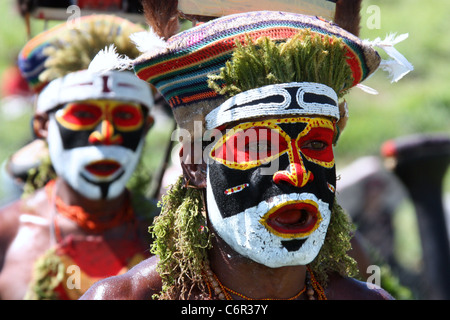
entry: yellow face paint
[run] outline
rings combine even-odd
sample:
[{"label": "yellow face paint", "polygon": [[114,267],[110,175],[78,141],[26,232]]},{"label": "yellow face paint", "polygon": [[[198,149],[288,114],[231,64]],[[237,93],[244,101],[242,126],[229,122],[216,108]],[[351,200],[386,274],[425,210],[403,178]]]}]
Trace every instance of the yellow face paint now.
[{"label": "yellow face paint", "polygon": [[108,123],[102,123],[102,128],[108,132],[108,126],[114,127],[118,130],[125,132],[130,131],[134,131],[142,127],[144,119],[140,104],[131,102],[108,100],[86,100],[79,102],[69,103],[62,109],[56,111],[56,118],[59,123],[66,128],[74,131],[87,130],[91,130],[98,126],[102,121]]},{"label": "yellow face paint", "polygon": [[[215,144],[211,150],[210,157],[215,160],[232,169],[247,170],[270,162],[288,152],[291,163],[297,161],[301,161],[300,153],[308,160],[327,168],[334,167],[334,158],[332,150],[332,141],[335,130],[335,123],[329,119],[318,117],[319,118],[296,117],[294,118],[271,119],[260,121],[242,123],[230,129]],[[296,137],[292,137],[279,126],[286,123],[293,124],[299,123],[303,128]]]}]

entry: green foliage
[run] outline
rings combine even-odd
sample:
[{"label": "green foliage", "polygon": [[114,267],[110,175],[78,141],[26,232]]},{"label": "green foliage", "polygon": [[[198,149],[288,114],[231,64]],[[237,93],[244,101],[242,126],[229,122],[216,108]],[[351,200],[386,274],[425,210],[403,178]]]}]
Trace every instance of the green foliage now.
[{"label": "green foliage", "polygon": [[294,37],[286,42],[277,42],[265,37],[260,38],[255,41],[247,36],[245,46],[236,40],[236,48],[230,61],[223,67],[218,75],[210,75],[208,85],[222,95],[232,96],[244,91],[271,84],[295,82],[316,82],[325,84],[332,88],[342,97],[353,82],[351,70],[347,63],[342,41],[334,37],[316,35],[307,29],[301,31]]},{"label": "green foliage", "polygon": [[28,171],[28,175],[23,188],[23,192],[22,197],[27,197],[29,196],[38,189],[43,188],[48,181],[56,178],[56,174],[52,166],[51,161],[48,155],[41,159],[40,165],[38,167],[32,168]]},{"label": "green foliage", "polygon": [[151,247],[151,252],[160,258],[157,269],[162,279],[163,286],[161,294],[154,298],[165,299],[183,299],[189,296],[190,291],[196,286],[201,289],[205,290],[202,273],[208,260],[207,255],[207,250],[210,246],[209,232],[207,230],[203,204],[202,191],[194,188],[185,188],[184,180],[181,176],[177,181],[163,197],[160,203],[162,210],[161,214],[155,218],[154,224],[150,227],[150,231],[155,239]]},{"label": "green foliage", "polygon": [[[417,0],[401,0],[395,1],[363,0],[360,38],[373,40],[378,37],[382,39],[391,32],[399,34],[408,33],[409,38],[395,46],[414,66],[414,70],[396,83],[390,83],[385,72],[381,70],[362,83],[377,90],[379,94],[373,96],[355,88],[346,98],[349,108],[349,123],[340,138],[337,148],[337,163],[342,165],[363,155],[379,155],[380,145],[387,140],[415,133],[450,134],[448,122],[450,115],[450,93],[447,86],[450,81],[450,65],[447,60],[450,49],[450,42],[444,39],[450,27],[449,6],[445,1],[431,0],[427,3]],[[379,29],[372,28],[366,23],[373,13],[367,10],[372,5],[379,6]],[[387,55],[380,51],[382,59],[388,59]],[[450,189],[448,182],[444,188]]]},{"label": "green foliage", "polygon": [[65,271],[65,266],[60,257],[55,253],[55,249],[49,249],[45,254],[38,259],[35,264],[33,270],[32,280],[30,284],[29,289],[24,299],[27,300],[58,300],[58,293],[54,290],[64,281]]},{"label": "green foliage", "polygon": [[336,272],[343,276],[355,277],[358,273],[356,261],[347,254],[351,250],[351,245],[350,241],[354,230],[354,226],[350,221],[347,215],[337,202],[336,200],[333,205],[330,222],[327,232],[324,244],[321,249],[318,255],[310,265],[311,268],[320,284],[325,287],[327,282],[328,276],[331,272]]},{"label": "green foliage", "polygon": [[129,39],[130,34],[136,30],[128,30],[122,26],[108,21],[102,21],[101,23],[97,22],[92,22],[79,28],[68,29],[65,33],[52,42],[51,46],[44,49],[44,52],[48,57],[45,63],[46,69],[38,78],[43,82],[52,80],[65,75],[71,72],[87,69],[90,63],[99,51],[112,44],[116,45],[117,53],[133,58],[137,57],[139,53],[133,42]]}]

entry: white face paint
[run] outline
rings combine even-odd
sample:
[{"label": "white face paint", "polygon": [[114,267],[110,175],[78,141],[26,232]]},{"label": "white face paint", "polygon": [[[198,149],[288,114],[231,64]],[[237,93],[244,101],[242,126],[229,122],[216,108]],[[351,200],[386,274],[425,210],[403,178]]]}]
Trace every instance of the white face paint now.
[{"label": "white face paint", "polygon": [[[49,118],[48,139],[49,152],[52,164],[58,176],[65,180],[72,188],[87,198],[92,199],[97,199],[104,198],[108,199],[115,198],[123,192],[127,183],[134,171],[137,165],[141,155],[144,143],[144,138],[140,141],[136,151],[120,146],[95,145],[75,148],[66,150],[64,149],[57,123],[53,114]],[[88,170],[88,166],[96,163],[101,163],[114,164],[115,170],[109,174],[105,175],[93,174],[92,170]]]},{"label": "white face paint", "polygon": [[[212,191],[210,180],[208,173],[207,194],[207,203],[208,215],[213,226],[222,239],[238,253],[258,263],[274,268],[297,265],[305,265],[313,261],[319,252],[324,242],[331,215],[329,204],[318,199],[314,194],[308,193],[300,193],[282,194],[261,202],[257,206],[249,208],[242,212],[225,218],[221,214]],[[304,201],[313,202],[317,205],[322,219],[315,230],[305,237],[297,238],[287,238],[276,234],[263,224],[264,216],[272,209],[282,204],[292,201]],[[297,250],[288,250],[285,245],[286,241],[292,241],[303,242]]]}]

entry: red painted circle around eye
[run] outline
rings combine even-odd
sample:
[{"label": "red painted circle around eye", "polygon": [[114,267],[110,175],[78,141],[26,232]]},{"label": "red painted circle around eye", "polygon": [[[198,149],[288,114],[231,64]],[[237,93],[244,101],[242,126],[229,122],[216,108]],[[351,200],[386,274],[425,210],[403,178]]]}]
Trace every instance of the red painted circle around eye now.
[{"label": "red painted circle around eye", "polygon": [[89,104],[71,104],[65,111],[61,118],[67,123],[71,125],[80,126],[79,130],[86,126],[90,126],[96,123],[101,119],[102,113],[102,109],[95,105]]},{"label": "red painted circle around eye", "polygon": [[[334,157],[332,145],[333,138],[334,134],[333,130],[326,128],[312,128],[305,136],[301,137],[298,143],[302,153],[308,157],[320,161],[325,162],[329,162],[333,161]],[[316,143],[318,146],[316,149],[314,146]]]},{"label": "red painted circle around eye", "polygon": [[255,127],[237,132],[230,137],[221,145],[212,151],[212,156],[215,158],[234,163],[238,163],[258,161],[262,161],[287,149],[287,144],[284,138],[278,133],[276,131],[261,127]]},{"label": "red painted circle around eye", "polygon": [[113,121],[115,125],[122,127],[131,127],[136,126],[142,123],[143,117],[142,113],[140,109],[134,106],[124,105],[119,106],[115,107],[112,113]]}]

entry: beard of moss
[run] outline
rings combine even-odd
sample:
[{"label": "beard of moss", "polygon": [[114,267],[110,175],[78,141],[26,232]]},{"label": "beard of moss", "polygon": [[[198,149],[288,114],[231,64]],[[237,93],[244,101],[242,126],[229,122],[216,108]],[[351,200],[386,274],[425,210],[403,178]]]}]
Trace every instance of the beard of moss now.
[{"label": "beard of moss", "polygon": [[[160,258],[157,269],[162,279],[162,292],[153,298],[162,299],[187,299],[194,288],[200,290],[200,296],[206,299],[209,295],[206,284],[203,277],[203,273],[209,263],[208,256],[208,251],[211,247],[210,234],[206,227],[202,189],[186,188],[184,180],[181,176],[178,181],[173,185],[160,202],[161,212],[150,229],[154,237],[154,241],[151,247],[151,252]],[[351,241],[353,226],[344,211],[335,201],[332,210],[330,222],[324,244],[316,258],[309,264],[316,278],[322,286],[326,287],[329,274],[335,272],[343,276],[357,276],[357,262],[346,253],[351,249]]]},{"label": "beard of moss", "polygon": [[151,246],[151,253],[160,256],[157,270],[162,279],[162,292],[153,298],[172,300],[186,299],[194,288],[200,289],[200,291],[206,294],[206,287],[203,281],[203,272],[208,264],[207,252],[211,245],[209,232],[207,231],[202,190],[186,187],[182,176],[178,180],[162,198],[160,202],[161,212],[159,216],[155,218],[154,224],[149,229],[155,239]]},{"label": "beard of moss", "polygon": [[352,72],[348,64],[343,41],[334,36],[314,34],[308,29],[300,31],[297,35],[285,42],[277,42],[263,36],[254,41],[248,36],[244,45],[237,41],[232,57],[220,71],[219,74],[209,76],[208,85],[220,94],[230,97],[242,92],[267,85],[295,82],[313,82],[325,84],[330,87],[341,97],[346,94],[353,82]]},{"label": "beard of moss", "polygon": [[132,59],[136,58],[140,52],[129,38],[132,33],[141,29],[134,29],[130,30],[124,25],[108,21],[99,21],[91,22],[78,28],[69,29],[56,39],[51,42],[49,46],[44,49],[44,54],[48,57],[45,62],[45,70],[39,75],[39,80],[43,82],[49,82],[53,80],[64,76],[72,72],[87,69],[93,59],[99,51],[114,44],[118,54],[127,56]]},{"label": "beard of moss", "polygon": [[317,257],[310,263],[310,267],[319,283],[325,287],[327,283],[329,274],[333,273],[337,273],[342,276],[347,277],[353,277],[358,276],[358,270],[356,261],[351,257],[348,254],[352,247],[350,242],[354,231],[354,226],[351,222],[348,216],[342,208],[337,202],[335,197],[332,210],[330,221],[324,243]]}]

